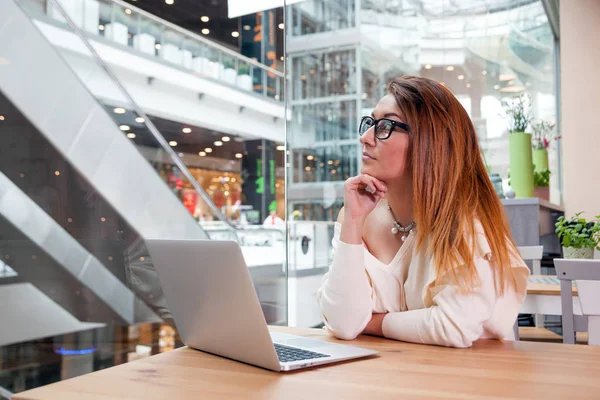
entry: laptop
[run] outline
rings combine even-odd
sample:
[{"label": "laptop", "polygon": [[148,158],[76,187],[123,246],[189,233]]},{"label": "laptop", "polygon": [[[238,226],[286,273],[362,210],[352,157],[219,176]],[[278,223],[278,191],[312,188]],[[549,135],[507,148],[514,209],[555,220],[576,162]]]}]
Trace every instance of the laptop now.
[{"label": "laptop", "polygon": [[274,371],[288,371],[375,355],[379,352],[351,346],[310,339],[278,332],[269,332],[250,274],[239,245],[232,241],[202,240],[146,240],[146,244],[179,334],[186,345],[192,348]]}]

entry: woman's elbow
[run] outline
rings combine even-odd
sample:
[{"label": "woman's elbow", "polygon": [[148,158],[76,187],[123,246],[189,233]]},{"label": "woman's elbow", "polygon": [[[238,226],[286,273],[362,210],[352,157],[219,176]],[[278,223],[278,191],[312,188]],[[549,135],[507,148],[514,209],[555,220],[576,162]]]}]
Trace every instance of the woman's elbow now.
[{"label": "woman's elbow", "polygon": [[362,332],[365,329],[355,324],[343,323],[335,324],[331,324],[326,321],[325,323],[330,332],[337,338],[343,340],[353,340],[357,338]]}]

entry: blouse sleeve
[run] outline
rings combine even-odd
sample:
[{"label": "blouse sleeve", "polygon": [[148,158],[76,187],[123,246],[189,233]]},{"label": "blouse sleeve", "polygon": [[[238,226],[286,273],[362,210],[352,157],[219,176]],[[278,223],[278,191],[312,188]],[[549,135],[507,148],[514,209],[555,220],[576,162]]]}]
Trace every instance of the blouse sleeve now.
[{"label": "blouse sleeve", "polygon": [[450,277],[442,278],[441,285],[436,287],[438,291],[433,297],[433,306],[426,308],[388,314],[383,321],[383,332],[385,337],[402,341],[462,348],[471,346],[473,342],[481,337],[484,324],[492,315],[496,301],[496,294],[493,273],[490,263],[486,258],[479,258],[475,263],[479,276],[480,284],[473,293],[463,293]]},{"label": "blouse sleeve", "polygon": [[317,301],[319,305],[322,317],[327,328],[339,339],[352,340],[362,333],[372,316],[373,304],[374,300],[372,287],[364,265],[364,245],[352,245],[344,243],[339,240],[341,225],[336,222],[334,238],[332,242],[333,252],[333,260],[328,272],[325,276],[321,286],[317,293]]}]

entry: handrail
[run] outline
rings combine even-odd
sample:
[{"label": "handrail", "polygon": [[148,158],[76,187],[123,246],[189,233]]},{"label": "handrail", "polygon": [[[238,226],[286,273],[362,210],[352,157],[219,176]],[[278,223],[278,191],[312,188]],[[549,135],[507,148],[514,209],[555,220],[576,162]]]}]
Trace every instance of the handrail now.
[{"label": "handrail", "polygon": [[211,210],[214,215],[233,231],[237,239],[236,229],[221,213],[205,191],[202,188],[182,161],[160,133],[150,119],[134,100],[115,75],[86,38],[85,33],[76,25],[57,0],[46,0],[53,4],[59,11],[65,19],[70,27],[76,34],[90,52],[98,64],[107,74],[129,102],[130,106],[134,108],[137,114],[143,118],[149,130],[165,151],[170,155],[172,160],[175,164],[189,181]]},{"label": "handrail", "polygon": [[193,38],[196,40],[200,41],[209,46],[252,65],[283,78],[284,74],[281,72],[265,65],[225,47],[207,39],[193,32],[187,30],[168,21],[162,19],[137,7],[125,2],[121,0],[108,0],[122,7],[128,8],[145,17],[165,26],[182,34]]}]

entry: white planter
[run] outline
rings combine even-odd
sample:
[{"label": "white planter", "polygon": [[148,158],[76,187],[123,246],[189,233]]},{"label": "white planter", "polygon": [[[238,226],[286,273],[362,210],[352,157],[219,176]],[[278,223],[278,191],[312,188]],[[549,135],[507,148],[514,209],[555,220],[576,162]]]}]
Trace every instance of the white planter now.
[{"label": "white planter", "polygon": [[209,60],[203,57],[194,57],[192,61],[192,69],[196,72],[202,74],[204,74],[209,64]]},{"label": "white planter", "polygon": [[95,0],[84,0],[83,29],[88,32],[95,34],[100,33],[98,28],[100,19],[99,12],[99,2]]},{"label": "white planter", "polygon": [[175,64],[182,65],[182,54],[180,49],[176,46],[172,44],[163,44],[160,50],[160,54],[161,58],[168,62]]},{"label": "white planter", "polygon": [[185,68],[192,69],[192,65],[193,59],[192,53],[188,50],[183,50],[181,51],[182,59],[182,63]]},{"label": "white planter", "polygon": [[[69,17],[77,26],[81,28],[83,24],[83,2],[80,0],[58,0],[59,4]],[[57,20],[66,23],[66,19],[65,19],[60,11],[57,7],[52,6],[52,3],[48,4],[52,7],[51,12],[52,17]]]},{"label": "white planter", "polygon": [[594,259],[594,248],[582,248],[564,247],[563,245],[563,255],[565,259]]},{"label": "white planter", "polygon": [[223,81],[224,81],[232,85],[236,84],[237,73],[236,72],[233,68],[225,68],[223,72]]},{"label": "white planter", "polygon": [[157,54],[155,53],[156,39],[152,35],[145,33],[144,33],[133,36],[133,44],[134,48],[146,54],[153,55]]},{"label": "white planter", "polygon": [[128,28],[123,24],[116,22],[110,23],[105,26],[105,37],[110,40],[122,45],[127,46],[128,44]]},{"label": "white planter", "polygon": [[236,85],[240,88],[249,91],[253,90],[252,89],[252,78],[248,75],[243,74],[245,75],[238,75],[236,79]]}]

